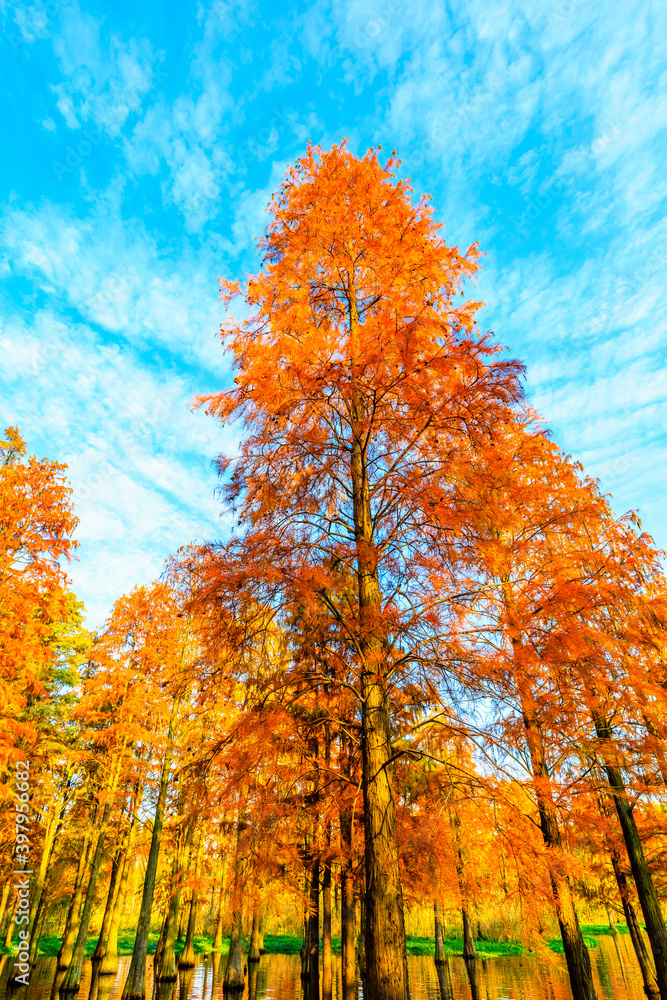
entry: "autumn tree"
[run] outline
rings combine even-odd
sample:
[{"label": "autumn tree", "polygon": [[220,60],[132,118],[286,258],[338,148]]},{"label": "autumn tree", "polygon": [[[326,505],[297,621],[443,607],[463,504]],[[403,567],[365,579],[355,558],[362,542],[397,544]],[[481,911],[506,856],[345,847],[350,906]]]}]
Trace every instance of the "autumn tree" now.
[{"label": "autumn tree", "polygon": [[[388,690],[402,678],[400,640],[408,629],[415,604],[424,607],[424,565],[428,558],[431,503],[447,473],[447,456],[461,444],[487,434],[498,413],[520,395],[517,364],[496,359],[498,347],[474,328],[477,302],[456,301],[464,281],[478,270],[476,246],[462,254],[445,243],[426,198],[413,205],[408,182],[396,179],[396,157],[381,165],[374,150],[359,160],[343,145],[326,152],[311,148],[292,170],[270,208],[270,220],[262,244],[264,268],[242,290],[236,282],[221,283],[226,301],[243,293],[250,318],[222,327],[236,373],[234,389],[205,398],[206,410],[225,423],[241,419],[246,431],[238,460],[219,459],[220,473],[229,474],[225,495],[247,530],[243,542],[254,569],[292,586],[295,579],[306,602],[320,602],[347,632],[347,659],[354,664],[356,693],[361,706],[366,865],[366,952],[368,997],[401,1000],[405,998],[405,939],[396,832],[396,811],[391,764],[393,755]],[[344,567],[355,581],[354,600],[343,613],[330,605],[338,567]]]}]

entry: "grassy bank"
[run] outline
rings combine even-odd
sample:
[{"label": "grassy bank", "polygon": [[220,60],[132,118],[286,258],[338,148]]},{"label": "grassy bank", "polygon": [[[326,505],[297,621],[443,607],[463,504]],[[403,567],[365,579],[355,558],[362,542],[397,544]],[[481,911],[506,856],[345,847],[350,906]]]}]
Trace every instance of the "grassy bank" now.
[{"label": "grassy bank", "polygon": [[[507,941],[479,940],[475,943],[478,955],[483,958],[514,956],[525,954],[520,943]],[[299,954],[302,938],[292,935],[267,935],[264,940],[265,953],[270,954]],[[432,937],[407,936],[407,950],[410,955],[433,955],[434,942]],[[608,924],[588,924],[581,926],[585,942],[590,949],[597,945],[599,937],[611,934]],[[123,956],[132,955],[135,936],[132,931],[123,931],[118,935],[118,955]],[[56,956],[60,946],[60,937],[43,937],[40,943],[40,955]],[[206,936],[195,937],[194,946],[196,954],[205,955],[211,954],[213,949],[213,938]],[[446,955],[452,957],[462,955],[463,939],[449,938],[443,942]],[[153,954],[157,944],[158,932],[149,934],[148,953]],[[562,943],[559,937],[548,942],[553,952],[562,953]],[[90,957],[95,947],[97,937],[90,937],[87,944],[86,955]],[[334,937],[332,944],[334,954],[340,954],[340,940]],[[223,939],[221,955],[227,955],[229,939]],[[618,924],[617,928],[620,934],[628,934],[626,924]],[[180,954],[184,942],[177,942],[176,953]],[[8,952],[0,946],[0,954]]]}]

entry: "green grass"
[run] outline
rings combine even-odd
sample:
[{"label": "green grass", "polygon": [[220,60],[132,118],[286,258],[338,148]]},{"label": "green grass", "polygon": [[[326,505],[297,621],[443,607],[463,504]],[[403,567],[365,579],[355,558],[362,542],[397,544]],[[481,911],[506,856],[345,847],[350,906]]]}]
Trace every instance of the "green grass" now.
[{"label": "green grass", "polygon": [[[526,953],[519,942],[480,940],[475,943],[478,956],[486,958],[522,955]],[[301,946],[301,937],[292,935],[266,935],[263,941],[266,954],[299,954]],[[434,942],[432,937],[407,936],[407,952],[412,955],[433,956]],[[611,935],[609,924],[584,924],[581,929],[588,949],[596,947],[600,936]],[[118,942],[118,956],[132,955],[135,937],[134,931],[119,931]],[[56,956],[62,940],[58,937],[42,937],[40,944],[40,953],[49,956]],[[206,936],[196,936],[194,942],[195,953],[201,955],[211,954],[213,950],[213,938]],[[463,939],[450,938],[443,941],[446,956],[461,956],[463,949]],[[560,937],[547,941],[552,951],[562,954],[563,949]],[[153,954],[157,945],[158,932],[149,934],[148,953]],[[89,958],[95,947],[97,937],[90,937],[87,943],[85,955]],[[340,939],[332,938],[332,953],[339,955],[341,951]],[[623,922],[616,925],[620,934],[628,934],[628,928]],[[228,954],[229,939],[223,939],[221,955]],[[184,942],[176,942],[176,953],[180,954]],[[8,954],[9,950],[0,945],[0,954]]]}]

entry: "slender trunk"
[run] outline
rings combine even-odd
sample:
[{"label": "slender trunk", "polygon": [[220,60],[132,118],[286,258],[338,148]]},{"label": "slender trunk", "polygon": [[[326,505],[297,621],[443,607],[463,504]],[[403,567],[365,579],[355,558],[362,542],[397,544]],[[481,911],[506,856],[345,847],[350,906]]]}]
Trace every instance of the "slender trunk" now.
[{"label": "slender trunk", "polygon": [[312,862],[310,886],[309,927],[308,966],[309,996],[319,997],[319,926],[320,904],[320,866],[319,857],[316,853]]},{"label": "slender trunk", "polygon": [[222,938],[224,901],[225,897],[224,889],[224,885],[227,863],[225,858],[222,864],[220,884],[220,894],[213,947],[213,952],[216,953],[220,952],[222,945]]},{"label": "slender trunk", "polygon": [[259,928],[260,924],[260,913],[259,908],[256,904],[253,909],[251,937],[248,954],[248,963],[260,962]]},{"label": "slender trunk", "polygon": [[355,892],[352,871],[351,851],[352,829],[352,818],[351,811],[341,812],[340,819],[340,828],[343,857],[340,876],[341,884],[341,939],[342,961],[341,973],[343,992],[343,996],[346,1000],[354,990],[356,979],[355,942],[356,937],[355,916]]},{"label": "slender trunk", "polygon": [[644,984],[644,991],[651,1000],[657,1000],[659,995],[656,977],[631,899],[630,888],[625,872],[621,870],[620,857],[613,845],[609,845],[612,865],[622,903],[625,918]]},{"label": "slender trunk", "polygon": [[612,733],[610,725],[599,716],[595,715],[594,719],[597,736],[604,748],[602,755],[605,762],[605,769],[622,831],[633,877],[640,903],[656,969],[656,978],[661,1000],[667,1000],[667,931],[658,898],[633,815],[633,808],[628,799],[621,771],[609,758],[609,750]]},{"label": "slender trunk", "polygon": [[264,941],[265,915],[263,907],[260,907],[260,916],[258,930],[258,945],[260,956],[265,954]]},{"label": "slender trunk", "polygon": [[[362,395],[355,388],[352,409],[351,469],[360,630],[362,721],[362,773],[365,839],[366,917],[364,930],[366,947],[366,1000],[407,1000],[406,945],[403,902],[399,863],[396,811],[393,784],[392,751],[385,671],[385,649],[379,630],[381,602],[376,549],[374,543],[367,461],[367,432]],[[360,335],[353,276],[350,276],[349,298],[350,308],[350,336],[353,348]]]},{"label": "slender trunk", "polygon": [[200,876],[202,855],[204,844],[202,833],[202,828],[200,824],[197,836],[198,841],[195,858],[194,873],[194,884],[192,890],[185,944],[178,963],[179,967],[184,969],[193,968],[195,964],[194,943],[194,937],[199,901],[198,881]]},{"label": "slender trunk", "polygon": [[69,907],[61,945],[57,957],[57,970],[67,969],[71,963],[75,940],[79,924],[79,920],[85,875],[90,852],[92,833],[92,821],[85,833],[75,881],[75,889]]},{"label": "slender trunk", "polygon": [[327,820],[326,835],[327,856],[324,863],[322,885],[323,924],[322,929],[322,988],[324,1000],[328,1000],[331,996],[332,988],[332,965],[331,932],[331,865],[329,854],[331,838],[331,823]]},{"label": "slender trunk", "polygon": [[457,812],[454,808],[451,813],[456,851],[456,866],[461,902],[461,912],[463,931],[463,959],[473,959],[477,957],[469,913],[469,904],[467,888],[466,867],[466,861],[460,838],[460,820]]},{"label": "slender trunk", "polygon": [[308,980],[309,959],[310,927],[309,918],[309,901],[310,891],[309,887],[310,879],[310,849],[306,840],[303,850],[304,872],[303,920],[303,932],[302,943],[300,951],[301,965],[301,980]]},{"label": "slender trunk", "polygon": [[89,924],[93,908],[96,884],[103,857],[103,852],[108,822],[113,807],[110,799],[104,807],[103,816],[91,869],[72,959],[59,989],[60,993],[76,991],[80,988],[82,972],[82,966],[87,940]]},{"label": "slender trunk", "polygon": [[435,946],[435,954],[434,959],[436,965],[444,965],[445,961],[444,945],[441,921],[440,918],[440,908],[436,900],[434,901]]},{"label": "slender trunk", "polygon": [[242,831],[245,826],[244,809],[240,808],[237,826],[234,879],[232,894],[232,906],[233,910],[232,929],[228,956],[223,985],[223,989],[232,992],[242,992],[245,988],[245,974],[243,964],[242,901],[242,870],[241,839]]},{"label": "slender trunk", "polygon": [[169,778],[174,750],[175,725],[178,706],[177,698],[172,709],[165,755],[162,769],[150,848],[144,882],[141,905],[131,963],[122,993],[122,1000],[144,1000],[146,993],[146,959],[148,938],[160,847],[162,836]]},{"label": "slender trunk", "polygon": [[555,907],[574,1000],[596,1000],[590,957],[584,941],[575,907],[573,895],[569,882],[558,869],[557,857],[562,851],[562,844],[554,806],[550,794],[550,780],[542,745],[542,736],[537,725],[525,708],[523,719],[531,762],[542,837],[547,850],[550,877],[554,898]]}]

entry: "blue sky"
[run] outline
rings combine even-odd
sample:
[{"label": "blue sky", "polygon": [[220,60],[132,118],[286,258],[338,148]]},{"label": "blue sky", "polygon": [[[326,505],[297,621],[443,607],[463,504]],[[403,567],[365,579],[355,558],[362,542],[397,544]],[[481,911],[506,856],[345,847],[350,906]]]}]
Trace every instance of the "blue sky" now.
[{"label": "blue sky", "polygon": [[612,493],[615,511],[639,509],[645,528],[665,547],[667,290],[667,225],[663,214],[667,189],[667,5],[649,0],[460,0],[401,3],[396,0],[322,0],[316,4],[247,2],[107,4],[46,0],[23,4],[0,0],[4,155],[0,160],[0,419],[20,426],[31,451],[68,463],[79,523],[80,561],[70,566],[75,590],[87,605],[90,626],[99,626],[117,595],[158,576],[165,557],[183,543],[226,535],[210,460],[234,443],[225,431],[190,405],[193,395],[225,386],[228,361],[215,335],[221,319],[217,277],[242,277],[258,266],[254,240],[263,230],[265,205],[309,140],[327,146],[346,136],[357,154],[379,143],[398,152],[417,194],[430,192],[449,241],[465,248],[476,239],[487,256],[473,296],[487,302],[479,320],[527,364],[527,396],[550,423],[556,440]]}]

